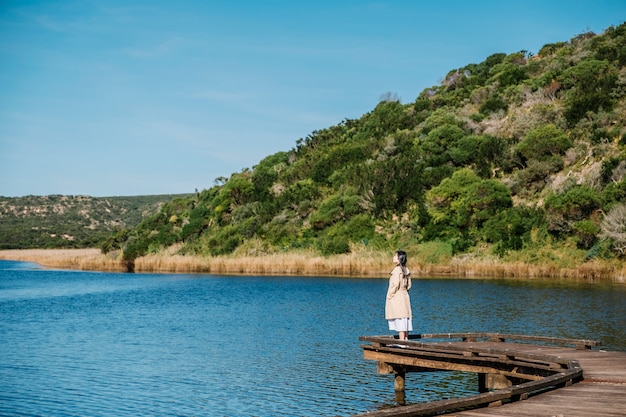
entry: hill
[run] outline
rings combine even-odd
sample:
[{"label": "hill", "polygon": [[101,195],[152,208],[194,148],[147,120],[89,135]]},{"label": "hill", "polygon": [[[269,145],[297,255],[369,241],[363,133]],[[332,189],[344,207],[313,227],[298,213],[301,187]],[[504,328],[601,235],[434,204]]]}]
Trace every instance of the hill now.
[{"label": "hill", "polygon": [[495,53],[479,63],[451,70],[439,85],[426,89],[411,103],[403,104],[390,92],[373,110],[362,117],[316,131],[296,142],[296,148],[267,156],[252,168],[233,174],[221,184],[163,206],[159,213],[143,220],[134,230],[123,230],[103,243],[103,251],[120,250],[127,261],[180,244],[179,254],[217,255],[229,254],[268,254],[306,248],[323,255],[347,253],[360,246],[376,250],[409,249],[426,261],[445,262],[456,256],[491,256],[511,261],[576,263],[595,258],[620,259],[626,247],[626,127],[626,24],[608,28],[603,34],[583,33],[568,41],[544,45],[536,55],[524,50],[513,54]]},{"label": "hill", "polygon": [[189,194],[123,197],[101,197],[56,195],[15,197],[0,197],[0,249],[51,248],[81,248],[96,247],[103,240],[118,230],[135,227],[145,218],[158,212],[162,205],[176,198],[188,197]]},{"label": "hill", "polygon": [[567,41],[545,44],[538,52],[494,53],[481,62],[450,70],[439,85],[423,90],[413,102],[403,104],[390,92],[371,112],[316,131],[296,141],[296,147],[267,156],[255,166],[233,174],[215,186],[162,205],[158,212],[143,219],[136,227],[122,229],[101,243],[102,252],[119,252],[127,262],[147,254],[172,253],[207,256],[261,256],[307,250],[323,256],[362,251],[388,252],[401,247],[419,257],[420,262],[443,264],[474,257],[499,261],[571,268],[593,259],[622,264],[626,247],[626,23],[599,34],[583,33]]}]

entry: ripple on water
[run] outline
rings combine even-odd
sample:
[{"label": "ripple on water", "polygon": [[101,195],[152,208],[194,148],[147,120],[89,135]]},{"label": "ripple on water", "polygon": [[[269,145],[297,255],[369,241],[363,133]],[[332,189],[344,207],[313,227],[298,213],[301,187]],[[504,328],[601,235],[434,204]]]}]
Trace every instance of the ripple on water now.
[{"label": "ripple on water", "polygon": [[[392,375],[377,375],[375,363],[363,360],[358,336],[388,333],[382,312],[387,281],[288,277],[235,277],[135,274],[84,273],[13,268],[5,272],[0,265],[0,415],[42,416],[265,416],[348,416],[395,403]],[[621,290],[517,285],[495,281],[441,280],[416,280],[413,301],[416,328],[424,332],[455,331],[509,331],[556,336],[598,338],[623,343],[626,331],[621,324],[626,312],[626,298]],[[475,394],[476,375],[456,373],[408,374],[406,400],[411,403]],[[551,306],[556,296],[579,313],[574,317]],[[506,302],[510,300],[524,300],[524,309]],[[548,319],[543,312],[549,310],[554,315]]]}]

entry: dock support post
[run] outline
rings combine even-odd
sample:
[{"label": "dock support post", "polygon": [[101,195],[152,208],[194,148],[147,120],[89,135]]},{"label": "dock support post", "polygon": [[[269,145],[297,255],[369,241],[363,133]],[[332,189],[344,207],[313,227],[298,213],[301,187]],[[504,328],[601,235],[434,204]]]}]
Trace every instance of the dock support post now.
[{"label": "dock support post", "polygon": [[503,375],[496,374],[492,373],[478,373],[478,390],[481,394],[489,391],[493,389],[504,389],[509,387],[513,385],[512,381],[508,378]]},{"label": "dock support post", "polygon": [[400,405],[405,405],[406,403],[405,385],[406,381],[406,370],[402,367],[395,367],[394,370],[395,377],[394,378],[394,384],[395,398],[396,402]]},{"label": "dock support post", "polygon": [[488,392],[487,383],[486,378],[487,380],[487,374],[485,373],[478,373],[478,391],[479,393],[483,393]]},{"label": "dock support post", "polygon": [[395,376],[394,383],[394,389],[396,392],[405,390],[405,375],[407,375],[403,372],[397,372]]}]

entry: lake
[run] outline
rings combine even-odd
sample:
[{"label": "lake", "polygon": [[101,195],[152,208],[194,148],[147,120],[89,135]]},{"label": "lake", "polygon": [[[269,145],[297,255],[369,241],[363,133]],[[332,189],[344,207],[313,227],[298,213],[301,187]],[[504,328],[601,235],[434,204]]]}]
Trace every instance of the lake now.
[{"label": "lake", "polygon": [[[11,416],[348,416],[394,404],[393,375],[377,375],[375,362],[363,360],[358,336],[389,334],[383,314],[387,280],[366,278],[221,276],[204,274],[131,274],[48,270],[31,263],[0,260],[0,415]],[[549,280],[415,279],[412,294],[415,333],[464,332],[498,332],[602,340],[604,349],[626,351],[626,285]],[[457,373],[408,374],[406,395],[408,404],[477,393],[476,375]]]}]

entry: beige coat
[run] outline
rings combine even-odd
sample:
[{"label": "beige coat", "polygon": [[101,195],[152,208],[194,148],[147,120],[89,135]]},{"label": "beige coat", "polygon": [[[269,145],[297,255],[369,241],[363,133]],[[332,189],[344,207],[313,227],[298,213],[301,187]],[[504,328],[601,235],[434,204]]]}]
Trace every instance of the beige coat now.
[{"label": "beige coat", "polygon": [[408,292],[411,288],[411,283],[410,272],[407,267],[405,276],[401,268],[398,264],[392,271],[390,275],[388,291],[387,292],[385,308],[385,316],[386,320],[400,318],[412,318],[412,314],[410,298]]}]

